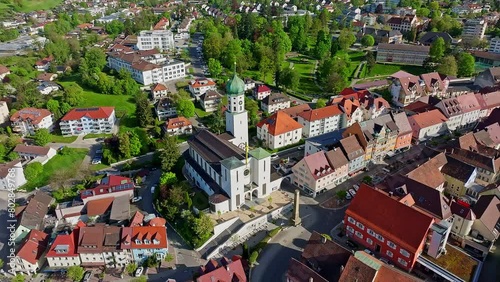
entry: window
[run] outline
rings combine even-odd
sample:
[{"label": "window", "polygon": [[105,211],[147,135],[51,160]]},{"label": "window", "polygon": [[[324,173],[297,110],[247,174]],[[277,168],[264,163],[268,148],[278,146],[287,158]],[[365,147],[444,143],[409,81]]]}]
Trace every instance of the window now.
[{"label": "window", "polygon": [[348,217],[348,222],[354,224],[356,224],[356,222],[352,217]]},{"label": "window", "polygon": [[368,228],[367,231],[368,234],[375,237],[376,235],[376,233],[372,230]]},{"label": "window", "polygon": [[363,224],[359,222],[358,223],[357,221],[356,226],[362,230],[364,230],[364,228],[365,228]]},{"label": "window", "polygon": [[392,242],[391,241],[387,241],[387,245],[393,249],[396,249],[396,244],[395,244]]},{"label": "window", "polygon": [[410,257],[410,253],[407,251],[403,249],[400,249],[400,253],[404,256],[408,258]]},{"label": "window", "polygon": [[373,240],[370,238],[366,238],[366,242],[370,245],[373,245]]},{"label": "window", "polygon": [[387,256],[392,258],[393,257],[393,253],[391,251],[387,250],[386,253]]},{"label": "window", "polygon": [[346,230],[351,233],[354,233],[354,229],[350,226],[346,226]]},{"label": "window", "polygon": [[406,267],[408,264],[406,261],[400,258],[398,258],[398,262],[402,265]]},{"label": "window", "polygon": [[363,234],[360,232],[359,231],[355,231],[355,235],[360,238],[362,239],[363,238]]},{"label": "window", "polygon": [[379,234],[376,234],[376,237],[379,241],[384,242],[385,239]]}]

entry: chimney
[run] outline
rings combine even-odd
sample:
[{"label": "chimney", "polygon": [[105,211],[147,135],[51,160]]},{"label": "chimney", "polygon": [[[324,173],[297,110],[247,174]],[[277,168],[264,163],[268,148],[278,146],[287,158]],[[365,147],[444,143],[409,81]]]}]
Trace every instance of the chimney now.
[{"label": "chimney", "polygon": [[327,238],[326,237],[322,235],[321,238],[322,236],[321,241],[324,245],[327,241]]},{"label": "chimney", "polygon": [[310,277],[309,280],[309,282],[313,282],[314,281],[313,277]]},{"label": "chimney", "polygon": [[344,270],[344,266],[342,264],[340,268],[340,272],[341,274]]},{"label": "chimney", "polygon": [[392,197],[394,193],[391,191],[389,192],[389,196],[391,196]]}]

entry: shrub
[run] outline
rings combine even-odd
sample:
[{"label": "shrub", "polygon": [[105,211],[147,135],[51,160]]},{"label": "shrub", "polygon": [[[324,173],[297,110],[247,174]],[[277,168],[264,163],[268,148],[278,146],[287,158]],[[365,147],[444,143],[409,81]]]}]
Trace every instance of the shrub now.
[{"label": "shrub", "polygon": [[249,258],[249,261],[250,265],[254,265],[256,263],[259,253],[256,251],[252,252],[252,253]]}]

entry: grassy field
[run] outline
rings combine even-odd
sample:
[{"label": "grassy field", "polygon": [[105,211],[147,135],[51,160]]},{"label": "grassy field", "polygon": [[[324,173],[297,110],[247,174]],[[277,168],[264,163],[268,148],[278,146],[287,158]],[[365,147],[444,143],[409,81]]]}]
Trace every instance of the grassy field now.
[{"label": "grassy field", "polygon": [[51,142],[58,143],[70,143],[74,142],[77,138],[77,136],[73,136],[65,137],[60,135],[56,135],[52,134],[51,137]]},{"label": "grassy field", "polygon": [[102,138],[107,138],[112,136],[112,134],[102,133],[100,134],[89,134],[85,135],[83,139]]},{"label": "grassy field", "polygon": [[314,64],[315,60],[312,60],[304,56],[299,56],[297,57],[289,58],[288,61],[293,63],[293,67],[298,73],[300,78],[300,82],[298,87],[297,92],[301,92],[307,94],[317,93],[321,93],[321,90],[317,87],[315,83],[314,72]]},{"label": "grassy field", "polygon": [[109,168],[109,166],[105,164],[92,164],[89,166],[90,170],[94,171],[98,171],[104,169]]},{"label": "grassy field", "polygon": [[22,0],[22,6],[19,10],[23,12],[37,11],[40,10],[48,10],[58,6],[59,5],[64,1],[62,0]]},{"label": "grassy field", "polygon": [[52,177],[56,172],[60,173],[68,179],[74,177],[77,173],[82,161],[89,151],[86,149],[80,149],[68,148],[67,151],[68,153],[65,155],[58,154],[55,156],[44,165],[42,174],[38,176],[33,180],[21,187],[22,190],[32,191],[37,187],[41,187],[46,185],[50,183]]},{"label": "grassy field", "polygon": [[426,72],[424,68],[420,66],[405,65],[401,65],[383,64],[377,63],[370,71],[368,74],[368,77],[390,75],[398,71],[402,70],[415,75],[419,75],[424,73]]}]

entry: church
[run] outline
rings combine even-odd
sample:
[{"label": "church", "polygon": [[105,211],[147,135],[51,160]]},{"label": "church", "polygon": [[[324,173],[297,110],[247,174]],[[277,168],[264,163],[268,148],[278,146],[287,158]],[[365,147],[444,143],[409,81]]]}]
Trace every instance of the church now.
[{"label": "church", "polygon": [[271,154],[262,148],[248,149],[248,114],[245,108],[245,98],[244,94],[245,86],[243,80],[238,77],[235,70],[233,77],[226,83],[226,93],[228,97],[226,116],[226,133],[217,135],[207,130],[201,130],[195,133],[188,141],[189,148],[184,154],[185,164],[184,171],[186,176],[199,188],[208,193],[211,211],[216,213],[236,210],[242,207],[246,202],[259,198],[265,198],[280,187],[282,177],[272,172],[271,163]]}]

